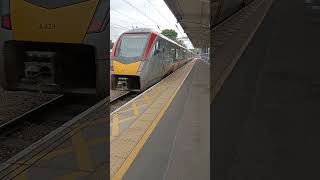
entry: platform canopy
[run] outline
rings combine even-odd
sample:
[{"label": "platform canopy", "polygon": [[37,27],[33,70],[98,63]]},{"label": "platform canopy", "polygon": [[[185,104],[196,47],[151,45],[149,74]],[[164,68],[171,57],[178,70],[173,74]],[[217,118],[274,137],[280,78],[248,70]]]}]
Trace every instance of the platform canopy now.
[{"label": "platform canopy", "polygon": [[210,35],[209,31],[210,19],[210,0],[164,0],[167,5],[175,16],[189,38],[195,48],[200,48],[209,47],[209,43]]}]

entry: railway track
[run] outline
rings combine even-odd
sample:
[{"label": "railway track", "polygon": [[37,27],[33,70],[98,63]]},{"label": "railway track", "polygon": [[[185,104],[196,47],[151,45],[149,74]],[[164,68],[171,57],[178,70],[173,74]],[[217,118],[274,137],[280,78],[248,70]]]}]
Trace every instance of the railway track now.
[{"label": "railway track", "polygon": [[122,98],[126,96],[130,93],[133,93],[129,91],[124,91],[110,90],[110,103],[113,103]]},{"label": "railway track", "polygon": [[[115,96],[115,95],[112,97],[110,97],[110,113],[111,113],[123,105],[128,102],[135,97],[139,95],[139,93],[130,91],[120,91],[120,93],[119,94]],[[112,95],[112,90],[111,93]]]},{"label": "railway track", "polygon": [[[94,97],[69,95],[56,95],[53,97],[51,96],[48,101],[40,103],[22,112],[11,111],[17,115],[10,119],[7,119],[13,116],[0,117],[0,119],[8,118],[0,124],[0,161],[4,162],[12,157],[62,125],[98,102]],[[126,91],[111,91],[110,102],[110,112],[112,112],[126,103],[139,94],[134,92]],[[8,112],[14,106],[30,104],[27,99],[22,98],[21,101],[25,100],[25,102],[20,102],[18,101],[6,106]],[[13,101],[12,98],[4,98],[9,100]],[[16,99],[20,99],[22,97],[15,97]],[[5,106],[2,105],[2,111]],[[25,96],[29,96],[27,92]]]},{"label": "railway track", "polygon": [[56,95],[58,96],[36,107],[31,109],[31,110],[25,112],[20,115],[17,116],[12,119],[8,119],[1,122],[0,127],[0,131],[1,131],[5,129],[10,127],[26,118],[33,113],[42,109],[49,105],[50,105],[55,102],[59,100],[64,96],[62,95]]},{"label": "railway track", "polygon": [[98,102],[96,98],[92,96],[76,95],[61,95],[54,98],[54,99],[40,105],[30,111],[24,113],[12,119],[1,125],[0,134],[0,161],[4,162],[13,156],[34,143],[38,140],[45,136],[65,123],[89,108]]}]

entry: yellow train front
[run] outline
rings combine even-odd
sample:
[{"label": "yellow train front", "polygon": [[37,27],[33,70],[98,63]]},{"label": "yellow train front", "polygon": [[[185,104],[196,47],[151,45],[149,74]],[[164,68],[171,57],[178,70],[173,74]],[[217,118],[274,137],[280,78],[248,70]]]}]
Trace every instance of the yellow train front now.
[{"label": "yellow train front", "polygon": [[19,90],[36,91],[60,93],[72,93],[97,94],[102,97],[107,97],[109,92],[108,73],[109,68],[108,66],[109,28],[106,28],[109,20],[108,14],[109,8],[107,1],[103,0],[62,0],[58,1],[46,0],[2,0],[0,3],[0,17],[0,77],[1,85],[4,89],[11,90]]},{"label": "yellow train front", "polygon": [[111,57],[111,89],[138,91],[143,91],[159,81],[167,75],[175,71],[191,59],[192,54],[187,49],[170,39],[149,29],[133,29],[122,34],[114,45]]}]

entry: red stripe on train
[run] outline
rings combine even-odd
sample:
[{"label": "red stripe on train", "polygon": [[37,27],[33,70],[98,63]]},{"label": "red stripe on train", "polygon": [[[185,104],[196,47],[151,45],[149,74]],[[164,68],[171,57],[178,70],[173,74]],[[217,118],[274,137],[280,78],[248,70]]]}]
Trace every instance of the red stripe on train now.
[{"label": "red stripe on train", "polygon": [[150,51],[151,47],[154,42],[154,41],[157,36],[157,34],[153,33],[152,32],[146,48],[143,58],[143,60],[147,60],[146,59]]},{"label": "red stripe on train", "polygon": [[121,39],[121,35],[116,41],[113,47],[111,57],[113,60],[115,57],[116,51],[119,45],[119,40]]}]

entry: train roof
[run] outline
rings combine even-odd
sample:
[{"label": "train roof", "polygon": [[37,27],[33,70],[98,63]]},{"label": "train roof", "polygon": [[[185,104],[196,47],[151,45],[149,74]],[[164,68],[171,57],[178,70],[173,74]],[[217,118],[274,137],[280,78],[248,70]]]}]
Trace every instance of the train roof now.
[{"label": "train roof", "polygon": [[132,29],[125,32],[124,33],[124,34],[128,33],[132,34],[130,33],[154,33],[161,37],[162,38],[180,47],[184,49],[188,49],[185,47],[184,47],[171,39],[165,36],[160,33],[157,32],[150,28],[138,28],[136,29]]}]

